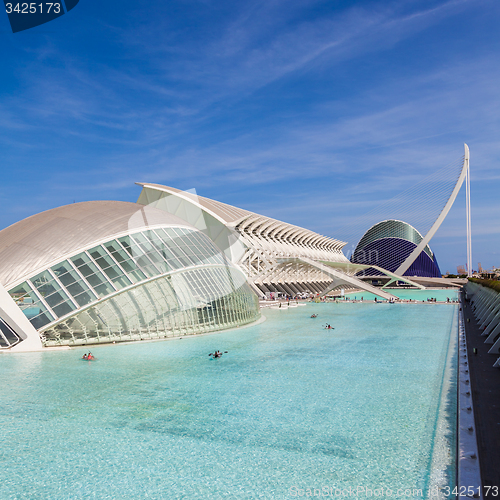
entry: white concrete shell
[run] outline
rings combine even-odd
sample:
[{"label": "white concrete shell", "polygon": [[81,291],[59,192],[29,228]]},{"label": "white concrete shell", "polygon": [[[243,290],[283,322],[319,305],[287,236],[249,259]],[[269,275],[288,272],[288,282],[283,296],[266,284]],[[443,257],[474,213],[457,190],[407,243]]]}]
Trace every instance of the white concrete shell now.
[{"label": "white concrete shell", "polygon": [[22,280],[28,275],[35,274],[38,270],[42,270],[72,254],[110,237],[117,237],[130,231],[162,225],[185,226],[186,221],[152,207],[145,207],[135,203],[116,201],[92,201],[63,206],[39,213],[18,222],[0,231],[0,284],[8,288]]},{"label": "white concrete shell", "polygon": [[[273,291],[281,289],[292,295],[298,291],[306,289],[315,293],[323,292],[332,281],[331,266],[339,265],[335,277],[338,287],[368,289],[362,281],[352,277],[354,272],[349,265],[349,261],[342,252],[345,242],[319,234],[303,228],[187,192],[170,187],[155,184],[137,183],[143,188],[138,203],[164,210],[185,220],[208,235],[234,264],[238,265],[258,293],[262,294],[264,290]],[[394,298],[392,295],[379,291],[378,295]],[[329,267],[313,264],[327,262]],[[370,291],[377,293],[377,289],[370,287]],[[343,282],[339,276],[345,276]]]},{"label": "white concrete shell", "polygon": [[132,203],[109,201],[94,201],[64,206],[32,216],[0,231],[0,351],[35,350],[44,346],[75,345],[148,339],[199,333],[237,326],[255,320],[259,315],[257,299],[247,284],[245,275],[225,257],[210,239],[184,220],[156,208]]}]

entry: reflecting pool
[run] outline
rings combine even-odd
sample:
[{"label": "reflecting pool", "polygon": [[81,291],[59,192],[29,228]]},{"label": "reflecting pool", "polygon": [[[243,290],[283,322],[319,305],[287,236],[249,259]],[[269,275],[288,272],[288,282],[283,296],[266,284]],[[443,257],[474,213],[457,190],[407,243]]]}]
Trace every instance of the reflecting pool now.
[{"label": "reflecting pool", "polygon": [[[454,395],[452,379],[457,305],[333,303],[264,311],[267,320],[259,325],[215,334],[164,341],[101,346],[92,349],[96,362],[80,361],[85,349],[0,356],[0,374],[3,384],[0,412],[2,478],[0,489],[1,499],[63,499],[292,498],[308,488],[334,492],[335,488],[391,488],[393,498],[421,498],[418,489],[427,497],[432,488],[454,481]],[[214,361],[208,355],[216,349],[229,352]],[[322,329],[329,322],[335,330]]]}]

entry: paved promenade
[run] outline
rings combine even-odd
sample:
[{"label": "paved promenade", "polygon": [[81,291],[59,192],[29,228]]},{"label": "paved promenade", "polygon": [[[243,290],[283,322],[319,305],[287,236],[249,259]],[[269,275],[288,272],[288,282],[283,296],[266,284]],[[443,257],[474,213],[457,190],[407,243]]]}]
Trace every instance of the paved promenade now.
[{"label": "paved promenade", "polygon": [[[484,344],[485,337],[481,337],[479,328],[472,313],[470,304],[465,302],[464,315],[467,343],[468,357],[470,368],[470,376],[473,398],[474,410],[483,486],[497,486],[496,496],[493,487],[485,498],[500,499],[500,369],[491,367],[499,356],[488,354],[491,344]],[[473,352],[473,348],[477,348],[477,356]]]}]

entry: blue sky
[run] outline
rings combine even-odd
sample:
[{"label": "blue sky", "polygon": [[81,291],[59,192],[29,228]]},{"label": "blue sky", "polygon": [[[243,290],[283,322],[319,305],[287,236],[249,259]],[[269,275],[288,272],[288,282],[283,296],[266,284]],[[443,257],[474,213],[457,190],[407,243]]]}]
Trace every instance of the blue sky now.
[{"label": "blue sky", "polygon": [[[348,226],[370,209],[462,156],[464,141],[471,149],[473,261],[487,267],[500,264],[500,169],[500,4],[499,0],[297,1],[157,1],[143,2],[82,0],[72,11],[53,22],[12,35],[6,14],[1,17],[0,133],[1,197],[0,228],[32,214],[75,201],[106,199],[136,201],[140,190],[133,182],[149,181],[186,189],[195,188],[199,194],[342,239]],[[443,272],[466,262],[465,225],[464,189],[431,244]]]}]

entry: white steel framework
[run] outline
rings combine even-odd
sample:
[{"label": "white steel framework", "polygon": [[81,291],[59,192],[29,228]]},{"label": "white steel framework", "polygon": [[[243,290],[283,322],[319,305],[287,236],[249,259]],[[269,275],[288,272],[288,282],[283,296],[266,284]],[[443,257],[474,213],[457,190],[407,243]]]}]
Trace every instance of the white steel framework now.
[{"label": "white steel framework", "polygon": [[[161,209],[183,219],[202,231],[214,241],[230,260],[246,274],[249,283],[259,295],[267,291],[282,291],[292,295],[300,291],[309,291],[313,293],[321,293],[332,284],[333,274],[332,267],[336,266],[335,279],[338,287],[368,289],[369,285],[354,277],[355,271],[348,260],[342,252],[345,242],[324,236],[303,228],[203,197],[198,196],[192,192],[183,192],[177,189],[160,185],[139,183],[143,188],[138,203]],[[371,287],[370,291],[386,298],[390,295]],[[321,263],[328,263],[326,267]]]}]

